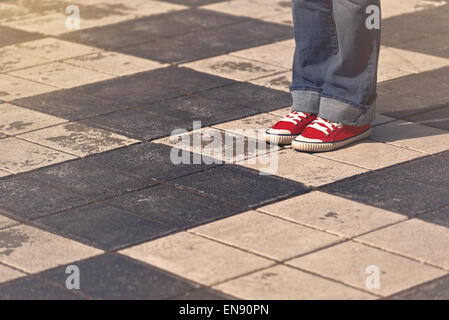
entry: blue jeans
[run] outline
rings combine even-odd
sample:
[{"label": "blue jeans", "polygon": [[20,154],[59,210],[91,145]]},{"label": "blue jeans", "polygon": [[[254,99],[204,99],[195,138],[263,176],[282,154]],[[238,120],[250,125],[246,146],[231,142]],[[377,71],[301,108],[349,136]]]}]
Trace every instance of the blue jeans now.
[{"label": "blue jeans", "polygon": [[293,67],[293,81],[290,89],[293,99],[293,110],[318,114],[329,121],[355,126],[362,126],[375,119],[375,111],[378,59],[380,46],[380,28],[368,28],[366,22],[371,17],[371,12],[367,12],[367,7],[371,5],[378,6],[380,15],[380,0],[293,0],[293,10],[294,30],[296,45]]}]

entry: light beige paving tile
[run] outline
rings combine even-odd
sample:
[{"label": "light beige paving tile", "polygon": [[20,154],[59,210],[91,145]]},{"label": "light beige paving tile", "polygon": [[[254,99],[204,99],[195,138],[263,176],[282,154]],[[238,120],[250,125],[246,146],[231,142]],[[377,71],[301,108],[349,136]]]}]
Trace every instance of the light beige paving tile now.
[{"label": "light beige paving tile", "polygon": [[3,229],[17,224],[19,223],[15,221],[4,216],[0,214],[0,229]]},{"label": "light beige paving tile", "polygon": [[0,3],[0,23],[2,24],[11,21],[19,19],[30,14],[29,9],[17,5],[13,3],[2,3],[4,2]]},{"label": "light beige paving tile", "polygon": [[[316,273],[371,292],[385,296],[404,290],[411,287],[431,280],[447,273],[442,270],[396,255],[360,244],[349,241],[287,262],[287,264]],[[379,277],[379,286],[372,287],[372,280],[377,274]],[[373,274],[372,267],[377,273]]]},{"label": "light beige paving tile", "polygon": [[0,169],[14,173],[29,171],[34,169],[76,158],[74,156],[25,141],[11,137],[0,140]]},{"label": "light beige paving tile", "polygon": [[65,15],[64,12],[53,12],[45,14],[33,15],[19,20],[15,20],[8,22],[2,24],[11,28],[17,29],[28,32],[37,32],[48,35],[59,35],[65,32],[72,31],[66,27],[66,22],[68,15]]},{"label": "light beige paving tile", "polygon": [[20,78],[5,74],[0,74],[0,99],[6,101],[10,101],[16,99],[37,95],[57,90],[58,88],[51,86]]},{"label": "light beige paving tile", "polygon": [[101,51],[101,49],[72,42],[57,39],[55,38],[50,37],[42,39],[25,42],[11,47],[22,52],[22,53],[44,58],[52,61],[66,59],[79,56],[86,55]]},{"label": "light beige paving tile", "polygon": [[232,0],[230,1],[220,2],[213,4],[207,5],[200,8],[202,8],[229,14],[241,16],[246,16],[254,18],[261,18],[274,15],[285,12],[291,11],[291,5],[286,2],[282,0],[254,0],[250,1],[246,0]]},{"label": "light beige paving tile", "polygon": [[0,48],[0,72],[8,72],[14,70],[32,66],[41,64],[49,62],[48,60],[43,58],[24,54],[19,51],[12,48]]},{"label": "light beige paving tile", "polygon": [[442,0],[438,0],[434,1],[430,0],[382,0],[382,15],[383,19],[387,19],[396,16],[416,12],[429,9],[436,8],[440,6],[445,6],[446,2]]},{"label": "light beige paving tile", "polygon": [[207,224],[191,230],[193,232],[267,257],[278,260],[285,260],[320,248],[341,241],[339,237],[294,223],[253,211],[245,212],[216,222]]},{"label": "light beige paving tile", "polygon": [[270,44],[243,50],[233,52],[229,55],[256,61],[262,63],[270,64],[281,67],[287,70],[291,70],[293,62],[294,49],[287,49],[282,44],[276,43]]},{"label": "light beige paving tile", "polygon": [[113,78],[114,76],[77,67],[67,64],[56,62],[52,63],[11,72],[10,74],[23,78],[50,85],[59,87],[60,88],[70,88]]},{"label": "light beige paving tile", "polygon": [[[120,1],[116,0],[106,1],[107,0],[95,1],[85,0],[76,4],[80,12],[79,30],[108,25],[134,19],[140,17],[166,13],[177,10],[187,9],[186,6],[159,1],[141,0],[136,0]],[[72,28],[66,27],[66,22],[69,15],[65,13],[65,8],[73,3],[69,1],[62,2],[59,10],[44,10],[38,14],[34,13],[22,13],[21,19],[3,19],[2,23],[7,26],[18,29],[30,32],[38,32],[49,35],[60,35],[69,32],[76,31]]]},{"label": "light beige paving tile", "polygon": [[393,48],[382,46],[381,47],[379,58],[378,77],[378,82],[382,82],[396,78],[408,75],[417,73],[418,69],[409,61],[406,59],[404,59],[400,52]]},{"label": "light beige paving tile", "polygon": [[213,289],[218,290],[242,299],[253,300],[345,300],[352,299],[356,300],[363,299],[375,299],[376,297],[372,295],[314,275],[295,269],[285,266],[278,265],[274,267],[254,273],[214,286]]},{"label": "light beige paving tile", "polygon": [[257,115],[216,125],[212,126],[215,128],[236,134],[243,135],[250,138],[265,141],[263,137],[263,133],[281,119],[280,117],[269,113],[262,113]]},{"label": "light beige paving tile", "polygon": [[421,152],[407,149],[367,139],[342,149],[319,154],[320,157],[331,159],[373,170],[382,168],[424,156],[426,155]]},{"label": "light beige paving tile", "polygon": [[279,14],[277,14],[273,16],[265,17],[262,20],[264,21],[292,26],[293,28],[293,17],[292,12],[288,11],[290,12],[286,12]]},{"label": "light beige paving tile", "polygon": [[449,59],[440,57],[407,50],[392,48],[394,50],[398,52],[398,54],[402,56],[404,60],[408,60],[414,66],[418,69],[418,73],[434,70],[442,68],[449,66]]},{"label": "light beige paving tile", "polygon": [[[277,159],[273,159],[273,155],[262,155],[252,160],[258,160],[254,163],[246,163],[241,165],[269,174],[272,174],[293,180],[298,181],[311,186],[319,186],[358,174],[367,172],[367,170],[350,165],[319,157],[305,153],[298,152],[292,149],[282,149],[277,154]],[[276,160],[277,164],[272,162]]]},{"label": "light beige paving tile", "polygon": [[165,66],[158,62],[110,51],[104,51],[89,55],[65,60],[64,63],[73,65],[93,71],[122,76],[155,69]]},{"label": "light beige paving tile", "polygon": [[446,131],[406,121],[398,121],[389,123],[375,127],[370,138],[372,139],[403,147],[412,149],[418,151],[432,154],[447,150],[449,149],[449,133]]},{"label": "light beige paving tile", "polygon": [[213,241],[186,232],[182,232],[152,241],[121,251],[120,253],[150,264],[181,276],[206,285],[210,285],[257,269],[266,267],[272,264],[271,261]]},{"label": "light beige paving tile", "polygon": [[102,253],[102,251],[71,240],[29,226],[19,225],[4,230],[0,230],[1,247],[0,252],[0,262],[4,263],[29,273],[35,273],[58,266],[71,263],[71,262],[88,258]]},{"label": "light beige paving tile", "polygon": [[213,159],[215,163],[233,163],[239,161],[244,161],[249,158],[268,153],[274,152],[280,148],[274,145],[269,145],[264,142],[246,137],[242,135],[237,135],[230,132],[226,132],[212,128],[204,128],[180,134],[176,134],[171,136],[153,141],[155,143],[159,143],[194,152]]},{"label": "light beige paving tile", "polygon": [[38,129],[62,123],[67,122],[67,120],[49,115],[13,105],[5,102],[4,104],[0,104],[0,132],[10,135],[15,135]]},{"label": "light beige paving tile", "polygon": [[[188,8],[187,6],[171,3],[161,1],[145,0],[129,0],[125,1],[121,0],[86,0],[82,2],[88,9],[88,6],[94,6],[99,9],[105,9],[109,11],[115,15],[130,16],[134,16],[134,17],[155,15]],[[92,19],[95,18],[95,20],[101,20],[101,16],[94,17],[93,15]]]},{"label": "light beige paving tile", "polygon": [[90,127],[86,125],[73,122],[39,130],[21,135],[19,136],[23,139],[59,150],[82,157],[88,155],[102,152],[135,143],[139,141],[101,129]]},{"label": "light beige paving tile", "polygon": [[15,279],[25,276],[27,275],[23,273],[16,270],[3,265],[0,265],[0,283],[2,283]]},{"label": "light beige paving tile", "polygon": [[343,237],[353,237],[406,219],[405,216],[363,204],[343,198],[316,191],[275,203],[258,209],[259,211],[263,212],[329,232],[336,234]]},{"label": "light beige paving tile", "polygon": [[5,177],[10,175],[12,174],[6,171],[0,170],[0,177]]},{"label": "light beige paving tile", "polygon": [[245,81],[281,72],[287,69],[280,67],[242,58],[229,55],[222,55],[224,56],[215,57],[189,63],[182,65],[183,66],[199,71],[239,81]]},{"label": "light beige paving tile", "polygon": [[270,76],[257,79],[249,81],[250,82],[257,85],[264,86],[270,88],[287,92],[291,92],[290,91],[289,89],[292,83],[292,73],[293,72],[289,71],[288,72],[284,72],[279,74],[271,75]]},{"label": "light beige paving tile", "polygon": [[404,76],[416,73],[424,72],[446,67],[449,66],[449,59],[434,56],[411,51],[382,46],[379,59],[379,82],[385,81]]},{"label": "light beige paving tile", "polygon": [[293,37],[292,39],[284,40],[276,43],[280,44],[279,45],[295,49],[296,47],[295,39]]},{"label": "light beige paving tile", "polygon": [[282,108],[280,109],[274,110],[270,112],[269,113],[282,117],[286,116],[286,115],[292,111],[292,107],[291,106],[289,107]]},{"label": "light beige paving tile", "polygon": [[423,261],[436,265],[449,270],[449,257],[448,253],[449,243],[449,229],[445,227],[430,223],[425,222],[418,219],[414,219],[368,234],[356,239],[356,240],[382,248],[386,250],[398,253]]}]

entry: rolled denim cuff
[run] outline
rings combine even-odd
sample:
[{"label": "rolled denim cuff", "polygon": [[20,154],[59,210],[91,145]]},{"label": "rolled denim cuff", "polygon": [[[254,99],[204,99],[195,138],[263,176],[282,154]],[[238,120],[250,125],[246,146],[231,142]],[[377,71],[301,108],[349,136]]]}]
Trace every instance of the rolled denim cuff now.
[{"label": "rolled denim cuff", "polygon": [[311,113],[315,113],[315,114],[319,112],[320,104],[320,98],[321,96],[319,92],[312,90],[296,89],[292,89],[291,91],[293,102],[293,106],[292,111],[304,112]]},{"label": "rolled denim cuff", "polygon": [[322,96],[320,100],[319,112],[318,116],[330,121],[352,126],[362,126],[374,121],[375,118],[376,102],[375,100],[371,105],[359,105],[353,104],[349,102],[345,102],[336,98],[331,97],[327,96]]}]

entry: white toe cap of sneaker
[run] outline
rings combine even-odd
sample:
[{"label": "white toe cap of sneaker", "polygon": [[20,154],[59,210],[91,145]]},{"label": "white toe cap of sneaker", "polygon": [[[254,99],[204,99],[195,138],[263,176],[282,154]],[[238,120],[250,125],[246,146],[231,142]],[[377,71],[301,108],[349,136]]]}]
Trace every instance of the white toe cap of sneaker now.
[{"label": "white toe cap of sneaker", "polygon": [[301,135],[299,136],[295,139],[295,141],[304,142],[315,142],[322,143],[323,141],[319,139],[313,139],[305,137],[304,137]]},{"label": "white toe cap of sneaker", "polygon": [[280,135],[293,135],[291,134],[293,133],[288,130],[275,129],[271,128],[265,133],[269,134]]}]

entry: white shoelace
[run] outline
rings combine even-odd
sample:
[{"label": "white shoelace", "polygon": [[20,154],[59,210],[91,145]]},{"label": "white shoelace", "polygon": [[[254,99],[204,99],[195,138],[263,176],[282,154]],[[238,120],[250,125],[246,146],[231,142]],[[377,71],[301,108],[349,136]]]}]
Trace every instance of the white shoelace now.
[{"label": "white shoelace", "polygon": [[[334,127],[339,128],[343,127],[343,124],[339,123],[331,122],[319,117],[318,117],[308,126],[315,129],[316,129],[322,132],[328,136],[330,135],[329,130],[332,132],[334,132]],[[321,126],[324,125],[325,127]]]},{"label": "white shoelace", "polygon": [[290,122],[296,125],[303,121],[303,120],[308,118],[308,115],[302,112],[292,111],[294,112],[291,112],[283,118],[280,120],[283,121]]}]

